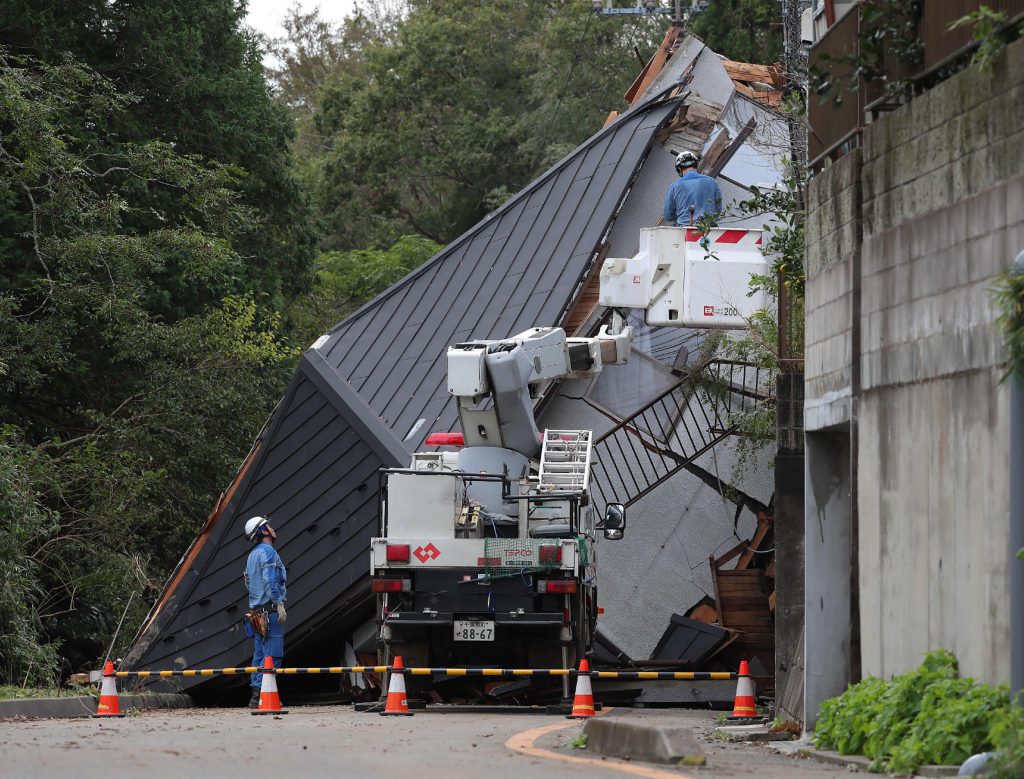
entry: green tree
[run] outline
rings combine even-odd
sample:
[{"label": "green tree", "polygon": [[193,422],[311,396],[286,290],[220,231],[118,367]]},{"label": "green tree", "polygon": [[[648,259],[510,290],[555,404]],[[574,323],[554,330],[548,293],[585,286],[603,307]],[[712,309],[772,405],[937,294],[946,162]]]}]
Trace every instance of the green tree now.
[{"label": "green tree", "polygon": [[415,269],[444,247],[421,236],[409,235],[401,237],[388,249],[364,249],[345,252],[328,252],[320,256],[314,266],[314,282],[311,292],[296,301],[290,316],[296,324],[297,336],[304,343],[309,343],[367,302]]},{"label": "green tree", "polygon": [[[237,232],[235,243],[242,261],[235,270],[236,292],[251,289],[274,295],[302,290],[309,281],[308,269],[314,255],[315,238],[310,207],[290,168],[289,146],[294,128],[286,110],[273,100],[263,74],[261,44],[256,35],[242,25],[246,4],[233,0],[118,0],[83,0],[70,3],[24,3],[17,0],[0,0],[0,45],[54,64],[70,56],[101,74],[120,92],[137,97],[101,129],[92,128],[93,140],[107,148],[156,140],[172,145],[177,154],[193,154],[244,170],[240,185],[244,204],[259,210],[259,217]],[[157,209],[167,211],[176,201],[163,192]],[[135,216],[145,226],[151,224],[144,211]],[[90,133],[78,134],[84,141]]]},{"label": "green tree", "polygon": [[692,30],[702,38],[711,49],[735,61],[770,64],[781,60],[783,48],[781,30],[782,12],[779,0],[715,0],[708,4],[707,10],[695,16]]},{"label": "green tree", "polygon": [[376,37],[359,50],[359,68],[340,69],[321,87],[315,123],[328,148],[315,164],[317,198],[327,231],[325,248],[342,250],[391,244],[401,235],[412,231],[442,243],[450,241],[600,127],[610,109],[624,107],[621,96],[638,69],[631,47],[650,53],[664,35],[664,21],[647,19],[629,24],[594,16],[589,5],[569,0],[505,0],[476,4],[444,0],[413,0],[388,35]]},{"label": "green tree", "polygon": [[73,666],[96,661],[130,592],[147,591],[135,604],[139,611],[180,555],[279,396],[294,354],[279,335],[280,318],[268,312],[257,294],[234,292],[247,260],[239,251],[258,212],[245,204],[241,170],[178,152],[167,142],[126,143],[113,131],[139,102],[87,67],[69,59],[53,65],[0,50],[0,198],[5,222],[19,229],[6,241],[0,275],[0,522],[5,575],[15,580],[0,598],[0,683],[39,680],[50,674],[57,640],[74,624],[78,638],[60,650]]}]

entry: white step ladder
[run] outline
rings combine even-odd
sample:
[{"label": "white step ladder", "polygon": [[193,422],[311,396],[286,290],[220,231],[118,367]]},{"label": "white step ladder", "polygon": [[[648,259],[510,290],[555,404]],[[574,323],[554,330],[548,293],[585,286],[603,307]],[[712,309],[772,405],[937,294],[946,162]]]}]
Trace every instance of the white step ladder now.
[{"label": "white step ladder", "polygon": [[588,486],[590,473],[592,442],[592,430],[544,430],[539,475],[539,487],[561,491],[585,491]]}]

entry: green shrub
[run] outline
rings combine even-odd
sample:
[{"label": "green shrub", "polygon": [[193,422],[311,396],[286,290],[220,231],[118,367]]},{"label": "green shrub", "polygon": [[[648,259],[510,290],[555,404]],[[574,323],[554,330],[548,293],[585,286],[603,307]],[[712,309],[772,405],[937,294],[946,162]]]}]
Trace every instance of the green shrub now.
[{"label": "green shrub", "polygon": [[[995,688],[960,677],[956,657],[944,650],[929,652],[920,668],[886,681],[872,677],[852,686],[842,695],[826,701],[821,710],[815,734],[817,747],[837,750],[843,754],[862,754],[874,759],[873,770],[912,774],[916,766],[924,764],[958,764],[976,752],[1004,749],[1000,762],[1020,766],[1019,756],[1024,756],[1024,720],[1019,709],[1011,706],[1009,691],[1005,685]],[[1004,776],[1020,776],[1019,771],[1009,766]]]}]

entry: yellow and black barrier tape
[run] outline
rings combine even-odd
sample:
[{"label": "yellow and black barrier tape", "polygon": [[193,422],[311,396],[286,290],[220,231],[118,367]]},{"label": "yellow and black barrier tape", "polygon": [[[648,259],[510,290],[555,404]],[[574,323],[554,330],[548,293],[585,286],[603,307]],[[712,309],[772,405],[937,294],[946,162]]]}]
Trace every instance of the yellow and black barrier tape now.
[{"label": "yellow and black barrier tape", "polygon": [[[414,676],[478,676],[503,678],[580,676],[581,672],[575,669],[523,669],[412,667],[398,669],[388,666],[286,667],[271,669],[250,666],[235,668],[170,670],[115,671],[115,677],[136,677],[140,678],[181,676],[185,677],[248,674],[259,672],[270,672],[281,675],[363,673],[402,673]],[[583,672],[592,678],[601,679],[701,681],[721,681],[738,679],[736,672],[662,671],[595,671]]]}]

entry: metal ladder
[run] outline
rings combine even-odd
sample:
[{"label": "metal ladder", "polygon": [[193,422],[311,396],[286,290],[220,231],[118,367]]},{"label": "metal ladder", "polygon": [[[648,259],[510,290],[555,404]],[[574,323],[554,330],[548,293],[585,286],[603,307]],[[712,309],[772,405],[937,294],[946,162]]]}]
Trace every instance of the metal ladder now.
[{"label": "metal ladder", "polygon": [[588,430],[545,430],[542,445],[539,478],[539,487],[559,490],[582,491],[587,488],[590,476],[592,445],[592,432]]}]

